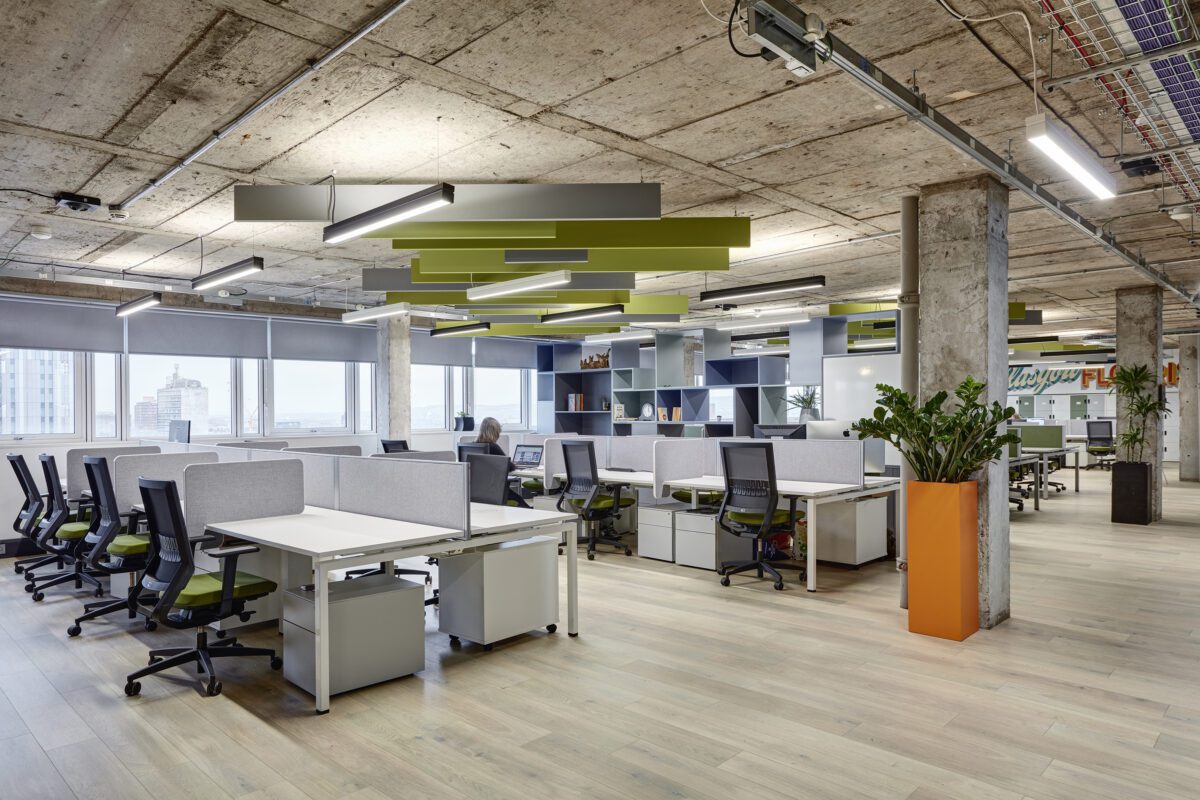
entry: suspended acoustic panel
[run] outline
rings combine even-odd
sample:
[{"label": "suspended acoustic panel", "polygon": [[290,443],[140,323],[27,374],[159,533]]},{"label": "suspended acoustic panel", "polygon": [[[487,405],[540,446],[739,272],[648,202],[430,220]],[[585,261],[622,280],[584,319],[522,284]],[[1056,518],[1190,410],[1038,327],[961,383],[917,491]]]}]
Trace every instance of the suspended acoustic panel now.
[{"label": "suspended acoustic panel", "polygon": [[452,240],[414,237],[401,238],[391,234],[388,227],[369,233],[369,238],[392,238],[394,249],[421,250],[438,248],[459,249],[567,249],[687,247],[748,247],[750,243],[750,217],[726,217],[706,218],[696,217],[652,220],[558,221],[556,237],[550,238],[511,239],[505,238]]},{"label": "suspended acoustic panel", "polygon": [[[584,335],[600,333],[614,333],[620,330],[620,325],[561,325],[492,323],[489,330],[457,334],[462,337],[477,336],[545,336]],[[438,329],[460,325],[464,323],[438,323]]]},{"label": "suspended acoustic panel", "polygon": [[[523,295],[512,295],[494,298],[494,304],[511,307],[517,304],[531,305],[535,306],[544,303],[583,303],[598,304],[627,303],[630,298],[630,290],[547,290]],[[428,292],[419,291],[387,292],[387,303],[406,302],[418,305],[464,305],[474,307],[483,307],[493,304],[491,300],[472,301],[468,298],[465,290]]]},{"label": "suspended acoustic panel", "polygon": [[[412,269],[394,268],[367,268],[362,271],[363,291],[407,291],[428,292],[465,290],[469,286],[503,282],[521,276],[526,273],[467,273],[462,276],[447,274],[438,277],[442,279],[435,282],[418,280]],[[562,288],[576,290],[582,289],[629,290],[635,288],[635,273],[572,273],[570,284]],[[543,274],[539,272],[529,272],[529,276]]]},{"label": "suspended acoustic panel", "polygon": [[[504,263],[504,249],[450,249],[428,248],[421,249],[419,259],[414,259],[414,281],[421,277],[436,276],[435,280],[445,280],[444,274],[501,273],[510,275],[551,271],[567,268],[574,272],[656,272],[727,271],[729,267],[729,250],[728,246],[708,247],[684,247],[654,248],[589,248],[589,262],[578,264],[513,265]],[[464,240],[456,241],[456,246],[464,245]],[[415,248],[405,246],[396,249],[407,250]]]}]

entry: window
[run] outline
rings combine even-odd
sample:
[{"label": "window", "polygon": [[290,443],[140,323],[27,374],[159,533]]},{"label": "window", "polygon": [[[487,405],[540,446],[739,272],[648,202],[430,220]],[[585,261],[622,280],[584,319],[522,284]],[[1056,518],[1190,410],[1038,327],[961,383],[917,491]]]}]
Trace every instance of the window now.
[{"label": "window", "polygon": [[468,367],[448,367],[450,375],[452,407],[451,412],[452,418],[469,412],[471,405],[468,390]]},{"label": "window", "polygon": [[0,435],[19,436],[53,436],[72,435],[76,433],[76,388],[77,358],[73,352],[0,348]]},{"label": "window", "polygon": [[519,369],[485,368],[474,368],[474,410],[477,420],[487,417],[494,417],[506,428],[520,428],[524,425],[523,371]]},{"label": "window", "polygon": [[118,436],[117,419],[119,401],[117,394],[117,355],[109,353],[96,353],[92,357],[93,391],[93,437],[98,438],[114,438]]},{"label": "window", "polygon": [[176,419],[191,420],[191,436],[231,435],[233,428],[232,359],[207,357],[144,355],[130,355],[128,361],[130,438],[149,437],[166,438],[169,421]]},{"label": "window", "polygon": [[525,370],[528,377],[527,398],[527,405],[529,417],[527,424],[528,430],[538,430],[538,373],[534,370]]},{"label": "window", "polygon": [[357,422],[356,431],[361,432],[369,432],[375,430],[374,409],[374,364],[368,363],[356,363]]},{"label": "window", "polygon": [[243,359],[239,361],[241,402],[240,411],[241,420],[239,429],[242,435],[257,435],[262,433],[260,393],[260,370],[261,362],[257,359]]},{"label": "window", "polygon": [[277,433],[293,430],[348,429],[348,397],[347,364],[340,362],[272,360],[273,430]]},{"label": "window", "polygon": [[411,368],[410,403],[410,420],[412,430],[443,430],[447,428],[447,368],[443,366],[414,364]]}]

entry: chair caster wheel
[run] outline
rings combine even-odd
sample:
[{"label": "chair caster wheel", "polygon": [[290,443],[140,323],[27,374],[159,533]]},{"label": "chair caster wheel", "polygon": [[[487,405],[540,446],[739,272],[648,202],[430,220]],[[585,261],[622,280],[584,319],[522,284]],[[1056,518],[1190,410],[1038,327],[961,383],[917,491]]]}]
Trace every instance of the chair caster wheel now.
[{"label": "chair caster wheel", "polygon": [[137,681],[128,681],[124,687],[124,692],[126,696],[131,697],[136,696],[140,694],[141,684]]},{"label": "chair caster wheel", "polygon": [[78,636],[81,632],[81,627],[77,624],[72,624],[67,630],[67,636],[72,637]]},{"label": "chair caster wheel", "polygon": [[32,596],[33,602],[41,602],[44,598],[44,593],[40,591],[35,591]]},{"label": "chair caster wheel", "polygon": [[587,555],[587,560],[592,561],[594,561],[595,557],[595,554],[589,552]]},{"label": "chair caster wheel", "polygon": [[144,629],[151,632],[157,629],[158,623],[154,620],[147,620],[144,624]]},{"label": "chair caster wheel", "polygon": [[546,626],[547,632],[551,634],[555,633],[557,629],[557,625],[552,623]]},{"label": "chair caster wheel", "polygon": [[784,584],[782,580],[774,582],[774,589],[780,591],[784,589]]},{"label": "chair caster wheel", "polygon": [[27,583],[24,588],[27,593],[32,593],[35,589],[35,584],[31,583]]},{"label": "chair caster wheel", "polygon": [[483,647],[484,652],[491,652],[493,649],[493,645],[491,644],[484,644]]},{"label": "chair caster wheel", "polygon": [[215,632],[218,639],[225,639],[229,633],[224,630],[219,630]]},{"label": "chair caster wheel", "polygon": [[453,644],[457,644],[460,640],[458,636],[454,635],[449,635],[449,641]]},{"label": "chair caster wheel", "polygon": [[14,565],[14,569],[16,574],[20,575],[25,571],[25,567],[18,565]]},{"label": "chair caster wheel", "polygon": [[720,582],[721,585],[726,587],[730,586],[730,578],[726,576],[722,576]]},{"label": "chair caster wheel", "polygon": [[271,658],[270,663],[270,669],[277,671],[281,670],[283,665],[283,661],[281,657],[276,656]]},{"label": "chair caster wheel", "polygon": [[633,552],[631,548],[626,547],[624,552],[626,556],[632,556]]},{"label": "chair caster wheel", "polygon": [[208,683],[206,687],[206,693],[209,697],[220,695],[222,691],[222,684],[218,681],[215,680]]},{"label": "chair caster wheel", "polygon": [[103,597],[106,591],[102,588],[97,588],[94,592],[94,596],[98,598]]}]

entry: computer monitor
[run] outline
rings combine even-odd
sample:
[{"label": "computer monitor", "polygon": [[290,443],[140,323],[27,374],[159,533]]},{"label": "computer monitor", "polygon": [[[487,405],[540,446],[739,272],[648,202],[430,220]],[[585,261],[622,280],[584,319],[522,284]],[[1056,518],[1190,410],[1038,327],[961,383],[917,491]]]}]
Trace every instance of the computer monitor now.
[{"label": "computer monitor", "polygon": [[395,440],[381,439],[381,445],[384,453],[390,453],[407,452],[409,449],[407,440],[399,439]]},{"label": "computer monitor", "polygon": [[857,440],[857,434],[851,428],[852,423],[844,420],[814,420],[807,423],[807,438],[814,439],[848,439]]},{"label": "computer monitor", "polygon": [[806,439],[806,424],[782,425],[765,425],[755,424],[753,428],[753,438],[764,439]]},{"label": "computer monitor", "polygon": [[514,450],[513,459],[513,464],[520,469],[527,469],[536,467],[540,465],[543,454],[544,445],[517,445]]},{"label": "computer monitor", "polygon": [[457,445],[458,460],[464,463],[467,454],[474,453],[484,455],[489,455],[489,445],[485,443],[461,443]]},{"label": "computer monitor", "polygon": [[170,420],[168,427],[168,441],[176,443],[190,443],[190,432],[191,420]]}]

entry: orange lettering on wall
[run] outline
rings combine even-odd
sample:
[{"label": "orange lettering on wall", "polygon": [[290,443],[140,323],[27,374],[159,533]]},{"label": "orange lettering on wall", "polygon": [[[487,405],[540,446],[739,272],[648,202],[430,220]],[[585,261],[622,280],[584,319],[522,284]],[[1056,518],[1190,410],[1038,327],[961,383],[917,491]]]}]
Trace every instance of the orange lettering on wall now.
[{"label": "orange lettering on wall", "polygon": [[1164,383],[1170,386],[1174,386],[1178,384],[1178,364],[1174,362],[1168,362],[1163,368],[1163,379]]}]

